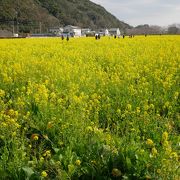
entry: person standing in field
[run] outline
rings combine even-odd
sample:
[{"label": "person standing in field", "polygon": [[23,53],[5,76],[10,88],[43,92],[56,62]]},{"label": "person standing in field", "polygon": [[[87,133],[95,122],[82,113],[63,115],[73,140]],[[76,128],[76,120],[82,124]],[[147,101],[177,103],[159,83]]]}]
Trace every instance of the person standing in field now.
[{"label": "person standing in field", "polygon": [[66,40],[69,41],[69,36],[68,34]]},{"label": "person standing in field", "polygon": [[98,35],[98,39],[102,38],[101,37],[99,33]]},{"label": "person standing in field", "polygon": [[62,34],[61,39],[64,40],[64,36]]}]

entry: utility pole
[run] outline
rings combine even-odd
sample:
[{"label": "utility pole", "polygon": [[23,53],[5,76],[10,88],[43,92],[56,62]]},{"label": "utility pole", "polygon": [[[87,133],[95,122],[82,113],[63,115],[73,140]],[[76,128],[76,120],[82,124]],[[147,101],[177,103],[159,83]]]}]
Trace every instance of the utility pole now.
[{"label": "utility pole", "polygon": [[12,26],[13,30],[12,28],[13,33],[13,37],[15,32],[14,23],[14,19],[13,21],[13,28]]},{"label": "utility pole", "polygon": [[42,24],[43,23],[39,22],[39,29],[40,35],[42,32]]},{"label": "utility pole", "polygon": [[18,22],[18,12],[16,10],[16,31],[17,35],[19,31]]},{"label": "utility pole", "polygon": [[19,34],[19,25],[17,24],[19,24],[18,20],[19,12],[19,0],[17,0],[17,9],[16,14],[17,28],[17,34]]}]

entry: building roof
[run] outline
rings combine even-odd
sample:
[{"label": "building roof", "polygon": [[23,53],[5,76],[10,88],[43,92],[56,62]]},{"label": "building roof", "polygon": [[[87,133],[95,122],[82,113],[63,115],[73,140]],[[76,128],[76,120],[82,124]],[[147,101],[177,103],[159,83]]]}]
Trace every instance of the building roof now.
[{"label": "building roof", "polygon": [[110,28],[109,31],[115,31],[119,30],[119,28]]},{"label": "building roof", "polygon": [[81,28],[77,26],[68,25],[63,28],[65,28],[69,27],[73,29],[81,29]]}]

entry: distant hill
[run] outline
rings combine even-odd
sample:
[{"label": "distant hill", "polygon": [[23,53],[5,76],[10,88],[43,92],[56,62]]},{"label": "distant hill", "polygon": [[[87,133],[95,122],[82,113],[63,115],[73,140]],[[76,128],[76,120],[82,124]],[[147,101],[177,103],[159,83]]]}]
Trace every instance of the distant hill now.
[{"label": "distant hill", "polygon": [[18,27],[18,31],[23,32],[47,32],[48,27],[59,26],[64,26],[69,24],[78,26],[83,27],[89,27],[93,29],[103,28],[118,27],[122,30],[130,27],[129,25],[119,20],[114,16],[108,12],[103,7],[92,2],[88,0],[0,0],[0,29],[7,29],[12,30],[14,23],[14,31],[16,32]]}]

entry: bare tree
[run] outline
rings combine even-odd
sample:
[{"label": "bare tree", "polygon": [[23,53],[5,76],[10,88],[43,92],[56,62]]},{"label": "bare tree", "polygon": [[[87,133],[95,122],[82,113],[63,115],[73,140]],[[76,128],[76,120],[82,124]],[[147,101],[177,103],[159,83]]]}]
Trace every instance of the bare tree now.
[{"label": "bare tree", "polygon": [[152,26],[150,26],[147,24],[143,25],[140,25],[131,29],[129,29],[125,32],[129,35],[132,35],[130,34],[134,35],[137,34],[135,35],[150,34],[162,34],[164,33],[164,29],[162,27],[154,25]]},{"label": "bare tree", "polygon": [[167,30],[168,34],[179,34],[180,32],[180,28],[178,28],[178,25],[174,24],[172,26],[171,24],[168,28],[168,32]]}]

